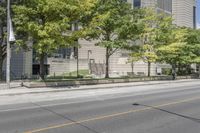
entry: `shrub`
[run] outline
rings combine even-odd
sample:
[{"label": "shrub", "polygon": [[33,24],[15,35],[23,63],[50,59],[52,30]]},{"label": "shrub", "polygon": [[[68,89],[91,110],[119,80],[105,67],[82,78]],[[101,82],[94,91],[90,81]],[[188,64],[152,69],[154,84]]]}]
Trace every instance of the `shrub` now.
[{"label": "shrub", "polygon": [[172,73],[172,69],[170,68],[162,68],[162,74],[165,75],[171,75]]}]

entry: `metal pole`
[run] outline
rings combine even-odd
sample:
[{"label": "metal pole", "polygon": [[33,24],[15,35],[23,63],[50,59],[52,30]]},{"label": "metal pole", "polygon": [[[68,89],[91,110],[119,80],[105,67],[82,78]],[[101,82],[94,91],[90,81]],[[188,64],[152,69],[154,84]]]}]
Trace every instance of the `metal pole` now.
[{"label": "metal pole", "polygon": [[77,78],[79,78],[79,50],[77,46]]},{"label": "metal pole", "polygon": [[10,53],[11,55],[10,50],[10,43],[9,39],[10,35],[10,0],[7,0],[7,61],[6,74],[6,78],[7,86],[10,90],[10,58],[11,56]]}]

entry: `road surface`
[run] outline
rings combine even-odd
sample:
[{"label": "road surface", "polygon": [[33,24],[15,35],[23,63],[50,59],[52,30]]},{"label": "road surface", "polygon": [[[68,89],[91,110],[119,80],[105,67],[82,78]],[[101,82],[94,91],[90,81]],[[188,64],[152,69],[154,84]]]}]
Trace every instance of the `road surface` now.
[{"label": "road surface", "polygon": [[[95,90],[92,96],[90,95],[82,97],[78,97],[69,99],[58,99],[50,101],[26,102],[26,103],[2,105],[0,107],[0,133],[200,133],[200,83],[175,83],[172,85],[157,85],[145,86],[148,90],[148,87],[153,88],[158,88],[158,89],[146,91],[138,92],[125,91],[120,93],[105,93],[102,95],[95,94]],[[126,86],[125,88],[112,89],[113,92],[116,92],[122,89],[126,90]],[[78,94],[81,95],[82,91]]]}]

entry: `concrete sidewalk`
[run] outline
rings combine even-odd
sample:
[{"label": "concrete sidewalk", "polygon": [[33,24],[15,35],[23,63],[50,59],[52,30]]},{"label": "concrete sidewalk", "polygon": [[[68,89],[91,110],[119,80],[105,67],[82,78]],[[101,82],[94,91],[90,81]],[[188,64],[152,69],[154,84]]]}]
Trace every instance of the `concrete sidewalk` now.
[{"label": "concrete sidewalk", "polygon": [[5,83],[1,83],[0,86],[0,96],[4,96],[9,95],[9,96],[14,95],[33,94],[42,93],[60,92],[71,91],[85,90],[100,89],[115,88],[124,87],[141,86],[149,85],[160,84],[180,83],[183,82],[196,82],[200,81],[200,79],[184,79],[184,80],[166,81],[152,81],[138,82],[126,83],[110,84],[106,84],[92,85],[82,86],[64,87],[60,87],[36,88],[31,88],[21,87],[21,82],[12,82],[11,85],[11,89],[7,89],[7,87]]}]

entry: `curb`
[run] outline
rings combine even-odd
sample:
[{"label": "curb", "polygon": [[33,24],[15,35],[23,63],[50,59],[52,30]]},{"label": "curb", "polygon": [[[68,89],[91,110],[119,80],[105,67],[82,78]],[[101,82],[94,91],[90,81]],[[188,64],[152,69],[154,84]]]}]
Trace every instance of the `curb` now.
[{"label": "curb", "polygon": [[60,92],[75,91],[88,90],[107,89],[118,88],[123,87],[127,87],[142,86],[150,85],[163,84],[175,83],[186,82],[191,82],[191,80],[184,81],[180,80],[175,80],[177,81],[172,81],[153,83],[148,83],[142,82],[145,84],[139,84],[123,85],[109,86],[105,87],[101,86],[99,87],[83,88],[69,89],[71,88],[66,89],[52,90],[43,91],[33,92],[28,92],[16,93],[4,94],[0,94],[0,96],[13,96],[17,95],[32,94],[38,94],[49,93]]}]

